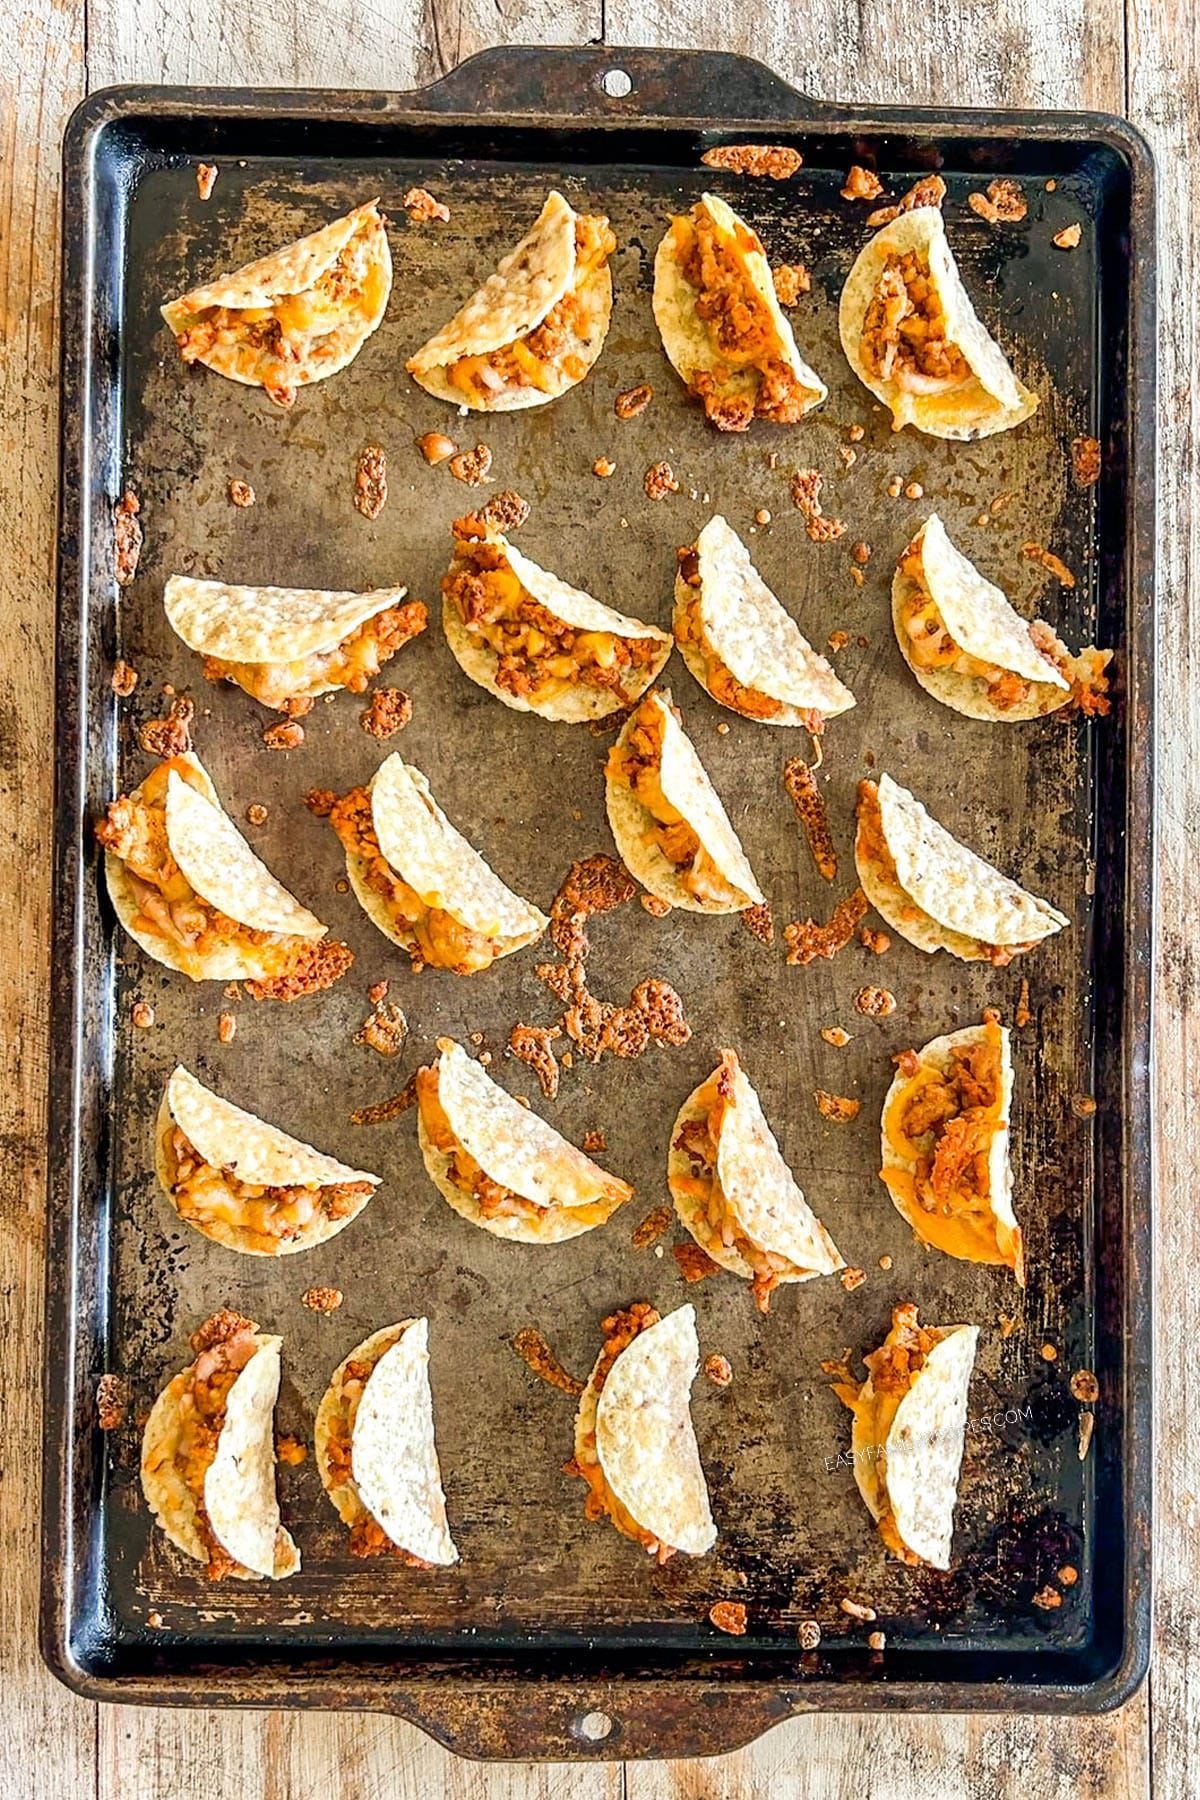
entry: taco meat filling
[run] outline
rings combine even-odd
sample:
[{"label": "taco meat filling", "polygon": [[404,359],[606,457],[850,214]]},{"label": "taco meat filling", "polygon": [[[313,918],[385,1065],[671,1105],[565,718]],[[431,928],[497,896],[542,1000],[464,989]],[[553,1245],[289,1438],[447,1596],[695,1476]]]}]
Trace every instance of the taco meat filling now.
[{"label": "taco meat filling", "polygon": [[964,355],[946,336],[947,320],[927,265],[914,250],[901,255],[889,256],[878,279],[863,322],[860,352],[865,369],[876,379],[892,383],[903,392],[923,397],[956,392],[974,378]]},{"label": "taco meat filling", "polygon": [[442,586],[443,595],[457,611],[472,641],[491,651],[498,660],[492,678],[501,690],[525,701],[551,702],[580,685],[611,692],[617,704],[626,704],[643,683],[638,677],[663,651],[658,639],[623,637],[609,631],[583,630],[569,625],[546,609],[526,590],[508,562],[503,548],[486,536],[475,535],[473,518],[455,521],[455,554]]},{"label": "taco meat filling", "polygon": [[[673,248],[682,275],[695,292],[695,312],[707,327],[710,342],[720,359],[715,369],[694,371],[689,382],[711,422],[723,431],[745,431],[756,417],[780,424],[797,424],[816,396],[806,388],[789,363],[779,354],[783,348],[778,323],[751,277],[745,258],[752,253],[764,254],[762,244],[755,233],[739,221],[732,241],[720,232],[702,202],[672,221]],[[754,377],[752,391],[745,391],[744,377]]]},{"label": "taco meat filling", "polygon": [[604,1340],[601,1356],[591,1377],[587,1398],[592,1401],[590,1427],[579,1437],[576,1455],[564,1467],[564,1473],[582,1478],[589,1490],[584,1503],[585,1516],[592,1521],[608,1516],[619,1532],[643,1546],[661,1565],[677,1553],[675,1547],[664,1543],[640,1526],[609,1487],[599,1458],[595,1426],[595,1405],[616,1360],[641,1332],[657,1324],[660,1318],[658,1312],[644,1302],[635,1304],[602,1320]]},{"label": "taco meat filling", "polygon": [[377,312],[388,276],[373,251],[380,218],[373,212],[362,219],[350,239],[319,278],[301,292],[277,296],[263,307],[209,306],[190,316],[175,338],[182,357],[189,365],[221,350],[224,371],[238,379],[263,386],[269,397],[283,405],[291,405],[297,386],[311,379],[314,367],[342,352],[341,332],[357,316],[372,316]]},{"label": "taco meat filling", "polygon": [[725,1198],[717,1171],[719,1142],[725,1112],[732,1102],[734,1089],[734,1068],[725,1056],[721,1065],[696,1093],[697,1115],[686,1119],[672,1145],[689,1159],[690,1175],[674,1177],[674,1185],[700,1206],[701,1216],[696,1220],[710,1232],[710,1244],[734,1251],[753,1269],[752,1292],[757,1308],[766,1315],[770,1309],[770,1295],[787,1274],[801,1273],[787,1257],[763,1250],[748,1238]]},{"label": "taco meat filling", "polygon": [[179,1216],[205,1232],[221,1223],[236,1229],[242,1248],[276,1255],[321,1219],[331,1222],[346,1219],[373,1191],[373,1184],[361,1181],[273,1186],[251,1183],[239,1178],[232,1168],[219,1168],[207,1163],[178,1126],[171,1127],[163,1146],[170,1175],[170,1193]]},{"label": "taco meat filling", "polygon": [[[881,880],[898,894],[904,894],[904,916],[912,920],[928,919],[928,915],[906,895],[900,884],[895,862],[884,836],[877,784],[865,780],[859,783],[858,798],[856,855],[873,869]],[[990,945],[981,940],[973,940],[978,942],[988,961],[995,967],[1005,967],[1015,956],[1032,948],[1035,940],[1005,945]]]},{"label": "taco meat filling", "polygon": [[309,711],[315,697],[335,687],[361,694],[375,675],[405,644],[427,628],[427,610],[420,601],[389,607],[373,615],[337,645],[288,662],[237,662],[206,655],[203,666],[205,677],[214,682],[230,680],[263,704],[297,717]]},{"label": "taco meat filling", "polygon": [[660,780],[663,738],[663,719],[651,700],[638,708],[627,732],[609,752],[606,776],[629,787],[638,801],[651,815],[651,825],[644,837],[672,864],[683,888],[703,904],[740,909],[746,897],[730,885],[702,845],[696,833],[665,796]]},{"label": "taco meat filling", "polygon": [[[920,542],[915,539],[902,556],[898,569],[910,586],[901,603],[901,621],[909,642],[909,654],[914,665],[920,670],[947,669],[984,683],[988,699],[1001,713],[1026,702],[1036,684],[1018,673],[990,663],[963,650],[951,637],[938,606],[926,584]],[[1062,645],[1048,626],[1038,621],[1028,627],[1031,642],[1051,670],[1059,672],[1074,687],[1071,670]]]},{"label": "taco meat filling", "polygon": [[114,801],[94,830],[101,847],[120,861],[137,908],[129,924],[135,930],[172,944],[188,971],[204,979],[206,958],[231,948],[245,951],[254,977],[246,982],[253,997],[289,1001],[330,986],[345,973],[354,958],[345,945],[256,929],[229,918],[195,892],[175,860],[168,842],[165,811],[168,774],[172,770],[207,798],[206,789],[193,767],[181,758],[168,758],[149,774],[137,792]]},{"label": "taco meat filling", "polygon": [[906,1084],[886,1109],[885,1130],[889,1144],[905,1162],[915,1164],[914,1173],[889,1167],[880,1172],[890,1191],[916,1204],[926,1213],[962,1219],[985,1236],[994,1237],[989,1153],[997,1131],[1003,1128],[1002,1031],[994,1018],[985,1018],[982,1041],[952,1048],[946,1071],[906,1050],[897,1060]]},{"label": "taco meat filling", "polygon": [[503,950],[503,940],[483,935],[460,923],[450,912],[427,904],[397,873],[383,855],[375,829],[371,799],[367,789],[358,786],[335,803],[328,817],[348,854],[358,860],[364,883],[384,900],[390,920],[401,933],[415,941],[409,953],[415,962],[467,975],[488,967]]},{"label": "taco meat filling", "polygon": [[[834,1391],[862,1422],[864,1440],[877,1460],[873,1467],[882,1469],[881,1453],[899,1407],[942,1333],[919,1326],[917,1306],[909,1302],[893,1309],[893,1327],[882,1347],[863,1358],[870,1373],[871,1395],[863,1397],[864,1390],[852,1382],[835,1383]],[[921,1566],[924,1560],[902,1542],[887,1494],[885,1481],[880,1481],[877,1497],[882,1506],[877,1528],[887,1548],[909,1566]]]},{"label": "taco meat filling", "polygon": [[[701,580],[698,555],[694,546],[678,550],[679,576],[691,591],[689,601],[676,614],[675,631],[680,647],[693,644],[703,659],[705,668],[704,684],[715,699],[747,718],[761,720],[776,718],[785,709],[782,701],[738,682],[706,637],[701,620]],[[801,710],[801,722],[812,735],[819,735],[824,731],[825,719],[814,709]]]},{"label": "taco meat filling", "polygon": [[590,366],[578,347],[591,336],[592,322],[583,291],[604,269],[617,244],[606,217],[580,215],[575,222],[575,270],[572,286],[534,329],[505,345],[488,353],[460,357],[445,367],[446,379],[465,396],[485,404],[510,391],[530,388],[557,395],[565,383],[580,381]]},{"label": "taco meat filling", "polygon": [[381,1345],[371,1359],[355,1358],[344,1367],[337,1388],[335,1405],[329,1420],[329,1435],[324,1448],[325,1472],[332,1490],[344,1489],[355,1513],[350,1525],[349,1549],[353,1556],[364,1559],[389,1552],[408,1567],[429,1569],[435,1566],[395,1543],[361,1500],[352,1472],[352,1440],[355,1417],[368,1380],[380,1358],[398,1339]]}]

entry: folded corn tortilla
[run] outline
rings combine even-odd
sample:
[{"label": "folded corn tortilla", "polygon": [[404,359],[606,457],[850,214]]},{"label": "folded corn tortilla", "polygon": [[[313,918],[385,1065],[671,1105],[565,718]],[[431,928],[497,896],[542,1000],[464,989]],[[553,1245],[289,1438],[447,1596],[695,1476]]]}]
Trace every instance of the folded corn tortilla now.
[{"label": "folded corn tortilla", "polygon": [[[692,210],[710,219],[718,242],[729,251],[740,267],[748,292],[755,294],[767,313],[768,344],[751,362],[739,365],[736,357],[718,345],[709,323],[697,311],[697,292],[684,273],[672,226],[658,245],[654,270],[653,311],[666,354],[685,385],[693,389],[698,376],[711,378],[718,399],[752,408],[762,385],[761,359],[768,358],[786,365],[803,389],[803,413],[825,401],[828,389],[798,351],[792,328],[777,299],[771,267],[756,232],[717,195],[706,192]],[[747,411],[744,423],[727,428],[745,429],[751,420]]]},{"label": "folded corn tortilla", "polygon": [[[256,1333],[257,1350],[230,1386],[223,1425],[203,1483],[204,1506],[214,1537],[239,1566],[232,1573],[241,1578],[282,1579],[300,1568],[300,1552],[281,1523],[275,1485],[274,1409],[280,1380],[281,1337]],[[177,1465],[175,1453],[181,1430],[181,1407],[195,1364],[178,1374],[160,1393],[148,1419],[143,1438],[141,1469],[143,1490],[154,1517],[170,1541],[191,1558],[206,1563],[209,1557],[199,1525],[196,1498]]]},{"label": "folded corn tortilla", "polygon": [[[612,280],[606,257],[600,264],[577,272],[576,239],[577,215],[560,193],[552,190],[531,230],[452,319],[414,354],[406,365],[420,386],[435,397],[484,412],[518,410],[546,404],[581,381],[598,358],[607,333],[612,309]],[[569,294],[576,300],[566,319],[568,349],[555,366],[533,362],[530,367],[544,385],[512,384],[486,396],[452,381],[449,370],[461,359],[486,356],[521,344]]]},{"label": "folded corn tortilla", "polygon": [[[449,1567],[459,1558],[449,1530],[434,1433],[433,1406],[428,1367],[428,1320],[420,1317],[380,1329],[354,1348],[336,1369],[318,1409],[314,1427],[315,1452],[321,1481],[342,1521],[352,1528],[369,1512],[395,1546],[429,1564]],[[338,1483],[330,1466],[330,1449],[335,1425],[347,1412],[351,1446],[350,1480]],[[350,1401],[344,1395],[344,1384],[349,1366],[364,1363],[372,1365],[362,1392]]]},{"label": "folded corn tortilla", "polygon": [[867,830],[869,799],[860,798],[855,857],[859,878],[869,902],[892,927],[917,948],[930,953],[942,948],[964,960],[997,960],[992,950],[1015,952],[1068,926],[1071,921],[1049,903],[1026,891],[966,847],[932,817],[915,797],[885,773],[878,780],[877,800],[881,833],[890,869],[872,847]]},{"label": "folded corn tortilla", "polygon": [[595,1386],[599,1358],[580,1400],[576,1423],[576,1455],[587,1458],[587,1441],[594,1435],[596,1454],[609,1489],[637,1526],[667,1546],[688,1555],[701,1556],[712,1548],[717,1536],[690,1410],[690,1393],[700,1360],[694,1308],[688,1303],[637,1335],[615,1360],[598,1395]]},{"label": "folded corn tortilla", "polygon": [[[816,1218],[780,1152],[757,1095],[733,1050],[725,1049],[718,1070],[697,1087],[681,1107],[672,1129],[668,1165],[668,1184],[677,1214],[700,1247],[721,1267],[750,1281],[756,1271],[735,1244],[727,1245],[709,1221],[706,1186],[713,1187],[744,1237],[755,1250],[786,1259],[788,1267],[778,1278],[785,1283],[801,1282],[845,1267],[844,1260],[822,1223]],[[709,1181],[698,1181],[692,1159],[685,1153],[686,1127],[708,1123],[715,1080],[727,1090],[717,1141],[717,1159]]]},{"label": "folded corn tortilla", "polygon": [[[1020,1287],[1025,1285],[1023,1235],[1013,1211],[1013,1183],[1009,1140],[1013,1079],[1010,1032],[1004,1026],[987,1022],[937,1037],[918,1051],[920,1068],[914,1077],[897,1072],[885,1097],[881,1122],[881,1176],[898,1211],[922,1242],[960,1260],[1010,1267]],[[995,1097],[981,1126],[986,1135],[987,1195],[977,1195],[973,1178],[970,1185],[957,1184],[950,1198],[934,1205],[923,1204],[916,1185],[921,1151],[931,1151],[940,1136],[936,1128],[915,1141],[908,1137],[903,1124],[908,1108],[926,1084],[950,1073],[956,1052],[986,1045],[995,1052],[998,1077]]]},{"label": "folded corn tortilla", "polygon": [[[606,802],[609,821],[619,854],[633,878],[654,895],[679,909],[709,913],[732,913],[765,900],[724,807],[693,746],[675,715],[669,691],[655,691],[645,699],[623,728],[606,769]],[[657,722],[662,732],[658,778],[666,804],[689,826],[729,890],[728,900],[702,900],[683,883],[678,868],[652,838],[655,818],[626,782],[612,773],[622,751],[643,713]]]},{"label": "folded corn tortilla", "polygon": [[[317,231],[163,305],[161,314],[176,337],[216,326],[221,335],[194,357],[217,373],[247,385],[262,386],[280,396],[332,375],[350,363],[384,317],[393,273],[383,218],[374,200],[333,221]],[[262,336],[277,323],[295,355],[282,357]]]},{"label": "folded corn tortilla", "polygon": [[[500,955],[507,955],[538,939],[550,922],[539,910],[507,887],[470,843],[453,826],[432,797],[426,777],[394,752],[380,766],[368,787],[375,830],[384,859],[427,906],[449,913],[461,926],[501,943]],[[385,936],[412,953],[417,938],[396,924],[383,895],[368,885],[364,860],[347,851],[347,878],[365,913]]]},{"label": "folded corn tortilla", "polygon": [[439,1037],[435,1064],[437,1101],[457,1145],[490,1180],[543,1210],[537,1215],[507,1213],[488,1218],[476,1198],[452,1179],[455,1151],[439,1147],[420,1086],[418,1090],[418,1133],[426,1169],[438,1190],[460,1216],[499,1237],[527,1243],[558,1243],[601,1225],[633,1194],[632,1188],[599,1167],[536,1114],[508,1095],[458,1043]]},{"label": "folded corn tortilla", "polygon": [[[319,1208],[319,1189],[346,1183],[379,1185],[380,1178],[368,1172],[350,1168],[213,1093],[180,1064],[171,1074],[158,1112],[155,1135],[156,1174],[169,1200],[179,1209],[171,1138],[176,1126],[213,1173],[212,1182],[206,1181],[203,1198],[206,1220],[189,1216],[186,1221],[212,1240],[240,1253],[254,1255],[290,1254],[309,1249],[335,1235],[363,1209],[371,1195],[358,1196],[344,1215],[332,1219]],[[278,1241],[274,1248],[262,1248],[254,1241],[261,1236],[247,1221],[245,1202],[222,1178],[226,1175],[255,1187],[299,1187],[315,1190],[316,1211],[292,1239]]]},{"label": "folded corn tortilla", "polygon": [[[695,545],[700,585],[694,589],[679,572],[675,582],[674,635],[690,672],[711,697],[743,716],[759,717],[759,713],[747,713],[713,686],[706,647],[738,684],[779,703],[779,710],[760,721],[771,725],[812,727],[813,714],[829,719],[855,706],[854,696],[838,679],[829,663],[810,646],[793,619],[756,570],[745,545],[721,515],[715,515],[701,531]],[[703,637],[696,641],[695,625]],[[687,621],[694,607],[693,624]]]},{"label": "folded corn tortilla", "polygon": [[[842,346],[854,372],[869,390],[892,410],[894,430],[910,424],[929,435],[949,439],[972,440],[1010,429],[1033,415],[1039,399],[1019,381],[997,343],[981,323],[964,286],[946,237],[943,218],[939,207],[920,207],[903,214],[876,233],[859,253],[843,288],[838,315]],[[946,318],[946,339],[960,351],[971,372],[963,385],[947,391],[923,393],[907,391],[893,378],[880,378],[868,369],[862,350],[865,321],[878,284],[890,259],[914,254],[931,283]]]}]

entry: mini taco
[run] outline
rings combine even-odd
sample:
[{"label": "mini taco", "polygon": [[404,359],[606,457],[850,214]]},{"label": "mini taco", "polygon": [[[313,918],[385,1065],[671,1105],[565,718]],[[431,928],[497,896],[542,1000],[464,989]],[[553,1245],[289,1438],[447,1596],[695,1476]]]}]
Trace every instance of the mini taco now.
[{"label": "mini taco", "polygon": [[658,628],[615,611],[525,558],[498,530],[470,515],[455,522],[455,554],[442,584],[444,632],[454,657],[470,679],[515,710],[530,711],[552,721],[575,722],[599,719],[639,698],[671,655],[672,638]]},{"label": "mini taco", "polygon": [[539,938],[549,921],[538,909],[511,891],[437,806],[422,773],[394,753],[384,761],[366,788],[355,788],[335,803],[329,818],[345,850],[348,881],[366,914],[382,933],[407,951],[415,965],[439,967],[461,975],[472,974]]},{"label": "mini taco", "polygon": [[320,1479],[342,1521],[350,1528],[350,1552],[367,1558],[390,1550],[411,1567],[450,1566],[459,1558],[450,1533],[434,1435],[433,1407],[428,1368],[428,1321],[422,1317],[380,1329],[360,1344],[338,1365],[317,1411],[314,1430],[315,1450]]},{"label": "mini taco", "polygon": [[156,1521],[173,1545],[205,1565],[208,1578],[282,1579],[300,1569],[300,1553],[281,1522],[275,1487],[274,1411],[280,1380],[281,1338],[260,1333],[256,1323],[226,1309],[206,1321],[190,1339],[195,1360],[171,1380],[157,1398],[143,1433],[141,1467],[142,1489]]},{"label": "mini taco", "polygon": [[1026,891],[953,837],[909,791],[883,773],[878,782],[860,782],[855,857],[860,882],[870,904],[907,942],[928,953],[943,949],[964,960],[986,960],[1000,967],[1071,922],[1048,902]]},{"label": "mini taco", "polygon": [[1034,413],[1039,399],[1019,381],[1000,348],[978,319],[948,244],[940,208],[928,205],[908,211],[880,230],[859,253],[843,288],[839,313],[840,340],[853,370],[874,395],[892,410],[894,430],[912,424],[930,436],[971,441],[1013,428]]},{"label": "mini taco", "polygon": [[742,1069],[736,1052],[726,1049],[718,1068],[687,1097],[674,1123],[668,1162],[668,1183],[677,1214],[700,1247],[723,1268],[752,1282],[753,1296],[761,1312],[769,1312],[771,1292],[782,1283],[800,1282],[844,1268],[844,1261],[825,1228],[814,1215],[779,1150],[756,1093]]},{"label": "mini taco", "polygon": [[965,1439],[968,1391],[979,1335],[977,1326],[921,1327],[916,1305],[904,1304],[894,1309],[892,1328],[880,1349],[863,1358],[869,1373],[864,1384],[840,1383],[834,1389],[853,1413],[852,1450],[856,1483],[886,1545],[903,1563],[949,1569],[953,1519]]},{"label": "mini taco", "polygon": [[630,874],[655,896],[676,908],[705,913],[734,913],[765,901],[727,814],[693,746],[684,731],[669,692],[655,690],[644,699],[626,723],[609,754],[606,769],[606,797],[608,817],[619,854]]},{"label": "mini taco", "polygon": [[210,682],[229,681],[266,706],[299,718],[311,710],[315,698],[340,688],[358,694],[402,646],[426,628],[428,614],[422,602],[405,603],[405,587],[358,593],[239,586],[172,575],[165,584],[164,601],[168,621],[186,646],[204,657],[204,675]]},{"label": "mini taco", "polygon": [[1073,658],[1045,620],[1026,621],[1017,613],[1002,590],[986,579],[950,540],[939,517],[933,513],[899,560],[892,586],[893,623],[901,653],[920,685],[941,703],[970,718],[994,721],[1021,721],[1043,716],[1074,702],[1086,713],[1107,712],[1105,670],[1112,654],[1089,647]]},{"label": "mini taco", "polygon": [[239,383],[262,387],[274,402],[289,407],[298,387],[327,378],[350,363],[383,318],[391,286],[392,270],[384,220],[374,200],[268,255],[164,305],[161,310],[186,363],[199,362]]},{"label": "mini taco", "polygon": [[780,424],[794,424],[827,397],[827,387],[799,355],[791,327],[778,302],[770,266],[759,236],[718,195],[706,194],[686,214],[675,216],[655,255],[653,311],[668,358],[690,391],[701,400],[706,416],[721,431],[745,431],[756,417]]},{"label": "mini taco", "polygon": [[485,412],[516,410],[546,404],[582,381],[598,358],[608,330],[612,306],[612,284],[608,261],[617,244],[606,217],[576,214],[560,193],[552,190],[531,230],[459,312],[410,358],[406,366],[420,386],[435,397]]},{"label": "mini taco", "polygon": [[698,1557],[711,1550],[717,1536],[690,1412],[690,1394],[700,1358],[693,1306],[686,1304],[664,1318],[641,1302],[604,1320],[605,1343],[580,1400],[575,1425],[575,1454],[565,1471],[587,1481],[586,1515],[592,1521],[607,1516],[620,1533],[639,1544],[661,1564],[678,1552]]},{"label": "mini taco", "polygon": [[1009,1267],[1022,1288],[1025,1283],[1023,1236],[1013,1213],[1009,1131],[1013,1078],[1009,1032],[987,1013],[982,1024],[936,1038],[918,1052],[908,1049],[895,1058],[898,1068],[882,1107],[882,1177],[898,1210],[921,1241],[958,1259]]},{"label": "mini taco", "polygon": [[346,972],[354,958],[345,944],[326,942],[327,929],[280,884],[250,848],[221,806],[214,788],[198,758],[188,753],[163,760],[130,795],[118,797],[94,831],[105,852],[106,885],[118,918],[131,937],[155,960],[196,980],[246,981],[252,997],[292,1000],[327,987]]},{"label": "mini taco", "polygon": [[689,671],[714,700],[744,717],[780,726],[800,726],[814,734],[822,733],[826,719],[852,708],[856,701],[823,657],[813,650],[786,609],[758,574],[741,539],[719,514],[704,527],[694,545],[680,552],[675,587],[674,634]]},{"label": "mini taco", "polygon": [[217,1096],[179,1065],[167,1085],[156,1122],[155,1161],[158,1179],[179,1216],[215,1242],[247,1255],[280,1255],[306,1250],[333,1236],[364,1208],[381,1178],[346,1166]]},{"label": "mini taco", "polygon": [[537,1115],[514,1099],[451,1039],[438,1038],[438,1059],[417,1073],[418,1136],[426,1169],[442,1196],[465,1219],[499,1237],[530,1243],[559,1243],[601,1225],[634,1193],[626,1183],[605,1172]]}]

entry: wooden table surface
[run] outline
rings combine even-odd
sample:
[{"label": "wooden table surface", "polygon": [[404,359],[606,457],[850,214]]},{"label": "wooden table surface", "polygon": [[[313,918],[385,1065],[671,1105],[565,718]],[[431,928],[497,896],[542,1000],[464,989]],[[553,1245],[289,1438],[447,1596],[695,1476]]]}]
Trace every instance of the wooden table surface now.
[{"label": "wooden table surface", "polygon": [[[1200,358],[1193,152],[1200,130],[1200,14],[1180,0],[944,0],[927,10],[895,0],[806,0],[556,0],[268,0],[0,0],[0,491],[0,763],[3,938],[0,942],[0,1406],[0,1800],[364,1800],[483,1796],[496,1800],[803,1797],[807,1800],[962,1800],[1020,1795],[1022,1800],[1192,1800],[1200,1791],[1200,1439],[1188,1419],[1200,1396],[1200,1207],[1196,1198],[1198,1083],[1189,1056],[1200,1044],[1192,922],[1200,919],[1200,816],[1195,749],[1200,743],[1200,699],[1191,681],[1200,533],[1194,501]],[[175,1712],[97,1707],[71,1696],[42,1669],[36,1649],[42,1242],[55,505],[59,148],[66,117],[87,90],[121,81],[402,88],[426,82],[493,42],[597,42],[725,48],[759,56],[809,93],[830,99],[1084,108],[1127,114],[1149,138],[1158,160],[1160,225],[1159,894],[1157,1133],[1159,1162],[1158,1365],[1168,1399],[1158,1416],[1155,1658],[1149,1682],[1121,1712],[1097,1719],[805,1717],[729,1758],[675,1764],[480,1766],[456,1760],[411,1727],[377,1716]]]}]

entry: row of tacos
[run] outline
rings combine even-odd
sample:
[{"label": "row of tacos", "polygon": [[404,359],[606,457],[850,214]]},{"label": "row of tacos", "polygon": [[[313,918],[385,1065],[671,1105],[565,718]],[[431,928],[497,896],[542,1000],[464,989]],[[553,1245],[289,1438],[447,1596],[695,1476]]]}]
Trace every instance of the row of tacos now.
[{"label": "row of tacos", "polygon": [[[976,439],[1020,424],[1038,406],[976,314],[950,250],[939,206],[919,206],[884,226],[859,253],[842,290],[838,329],[854,373],[891,409],[896,430],[907,424],[944,439]],[[405,365],[421,387],[436,398],[483,413],[548,404],[584,379],[604,347],[614,301],[609,263],[617,241],[605,216],[578,213],[554,190],[530,230],[451,319]],[[375,200],[273,253],[165,304],[162,311],[183,356],[290,405],[298,389],[346,367],[383,318],[393,278],[384,220]],[[745,431],[756,418],[793,425],[827,397],[827,386],[802,357],[778,297],[769,261],[757,233],[718,195],[706,192],[687,212],[673,217],[654,258],[653,312],[669,360],[718,430]]]}]

